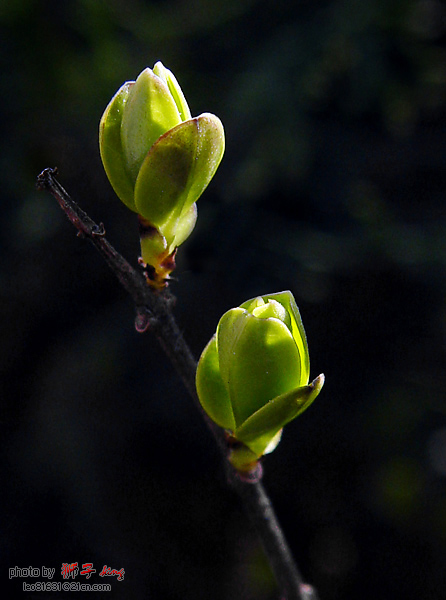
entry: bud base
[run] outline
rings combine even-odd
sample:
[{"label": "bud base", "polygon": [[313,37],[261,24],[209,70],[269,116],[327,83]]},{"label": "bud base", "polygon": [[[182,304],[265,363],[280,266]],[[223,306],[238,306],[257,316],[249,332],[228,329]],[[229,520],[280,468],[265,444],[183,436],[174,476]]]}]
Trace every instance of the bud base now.
[{"label": "bud base", "polygon": [[138,259],[139,264],[143,266],[146,279],[149,286],[155,290],[160,290],[166,288],[171,274],[175,268],[175,258],[177,247],[172,252],[168,247],[165,239],[155,226],[153,226],[150,222],[140,215],[138,215],[138,221],[142,256]]},{"label": "bud base", "polygon": [[141,256],[138,260],[138,263],[143,266],[144,271],[143,272],[147,283],[155,292],[167,288],[170,275],[175,268],[175,260],[176,248],[172,253],[164,258],[156,266],[145,264]]}]

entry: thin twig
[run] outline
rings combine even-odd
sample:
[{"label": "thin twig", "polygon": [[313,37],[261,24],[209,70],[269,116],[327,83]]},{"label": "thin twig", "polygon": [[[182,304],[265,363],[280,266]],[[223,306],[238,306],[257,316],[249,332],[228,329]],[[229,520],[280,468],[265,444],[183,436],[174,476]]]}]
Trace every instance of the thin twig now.
[{"label": "thin twig", "polygon": [[255,476],[251,479],[242,479],[235,471],[227,460],[227,446],[223,430],[212,422],[203,411],[197,396],[195,385],[196,362],[176,323],[171,310],[173,299],[166,291],[154,292],[149,286],[143,274],[132,267],[113,247],[105,237],[105,230],[103,224],[97,225],[72,199],[56,179],[56,169],[47,168],[37,177],[37,187],[50,192],[56,199],[66,215],[78,231],[78,236],[88,238],[102,255],[117,277],[120,282],[133,299],[136,310],[135,328],[142,333],[149,329],[155,334],[168,357],[173,364],[211,431],[223,456],[229,481],[242,500],[247,513],[251,518],[261,540],[270,565],[285,600],[317,600],[317,594],[313,587],[305,583],[295,563],[268,496],[260,480],[261,474],[260,466]]}]

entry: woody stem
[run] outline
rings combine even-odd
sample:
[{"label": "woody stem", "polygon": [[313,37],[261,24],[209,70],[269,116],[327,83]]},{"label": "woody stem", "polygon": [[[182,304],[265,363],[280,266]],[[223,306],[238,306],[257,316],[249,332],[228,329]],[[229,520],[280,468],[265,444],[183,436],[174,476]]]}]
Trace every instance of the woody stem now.
[{"label": "woody stem", "polygon": [[196,362],[176,322],[171,309],[173,299],[166,290],[158,291],[153,290],[142,273],[134,269],[111,245],[106,239],[103,224],[97,225],[71,198],[55,177],[56,169],[47,168],[38,176],[37,187],[50,192],[56,199],[66,215],[78,231],[78,236],[88,238],[101,254],[113,271],[120,282],[133,299],[136,311],[135,327],[138,331],[143,332],[149,329],[154,333],[179,375],[211,431],[222,454],[226,468],[229,482],[240,498],[257,531],[284,600],[317,600],[317,593],[313,587],[305,583],[296,565],[269,498],[260,480],[261,474],[260,468],[251,478],[241,478],[227,460],[227,448],[224,431],[212,422],[203,411],[196,392],[195,383]]}]

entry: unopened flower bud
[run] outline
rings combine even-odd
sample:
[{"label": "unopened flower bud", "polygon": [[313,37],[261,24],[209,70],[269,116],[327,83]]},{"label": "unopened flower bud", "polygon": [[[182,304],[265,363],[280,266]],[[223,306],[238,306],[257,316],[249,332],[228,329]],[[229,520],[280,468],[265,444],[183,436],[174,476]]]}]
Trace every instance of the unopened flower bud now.
[{"label": "unopened flower bud", "polygon": [[280,440],[282,428],[308,408],[320,392],[324,382],[324,375],[319,375],[310,385],[309,380],[309,354],[305,333],[298,308],[291,292],[286,291],[252,299],[225,313],[220,320],[215,334],[202,353],[198,366],[196,378],[197,391],[203,409],[214,422],[228,431],[231,449],[229,459],[237,470],[244,472],[252,470],[261,456],[274,450]]},{"label": "unopened flower bud", "polygon": [[99,137],[101,158],[108,178],[117,195],[125,205],[139,215],[142,261],[151,267],[151,284],[155,287],[163,287],[175,265],[174,258],[177,247],[188,238],[195,225],[197,213],[195,203],[211,180],[222,158],[224,150],[224,131],[220,120],[209,112],[192,119],[189,108],[177,80],[171,72],[159,62],[152,69],[146,68],[135,81],[125,82],[112,99],[101,118]]}]

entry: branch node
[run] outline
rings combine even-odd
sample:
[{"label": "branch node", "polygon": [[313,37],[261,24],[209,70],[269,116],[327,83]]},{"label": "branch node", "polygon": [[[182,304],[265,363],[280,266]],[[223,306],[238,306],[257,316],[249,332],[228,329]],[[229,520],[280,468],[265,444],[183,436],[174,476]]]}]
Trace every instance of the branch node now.
[{"label": "branch node", "polygon": [[146,332],[149,328],[154,326],[157,322],[157,320],[154,316],[152,312],[146,307],[137,307],[136,311],[137,313],[135,319],[135,328],[138,333],[142,333]]},{"label": "branch node", "polygon": [[241,473],[237,472],[237,475],[243,482],[251,484],[255,484],[261,481],[263,476],[263,467],[261,462],[258,462],[254,468],[247,473]]},{"label": "branch node", "polygon": [[92,227],[91,234],[94,237],[104,237],[106,233],[104,225],[101,221],[98,227],[98,225],[95,225]]},{"label": "branch node", "polygon": [[303,600],[318,600],[318,596],[314,587],[309,584],[304,583],[300,585],[300,592]]}]

